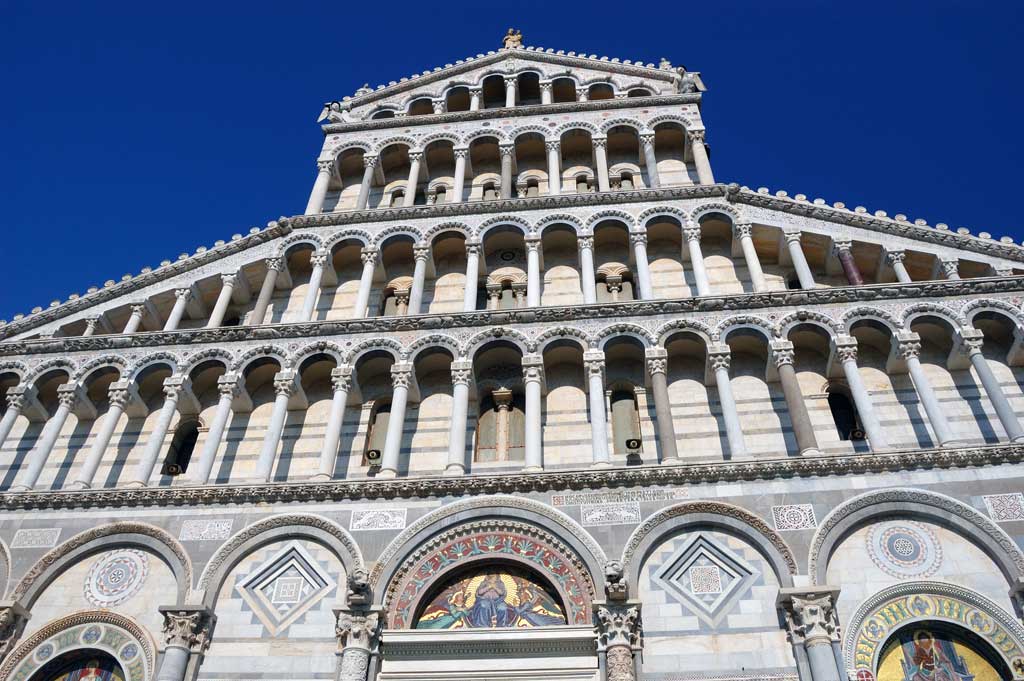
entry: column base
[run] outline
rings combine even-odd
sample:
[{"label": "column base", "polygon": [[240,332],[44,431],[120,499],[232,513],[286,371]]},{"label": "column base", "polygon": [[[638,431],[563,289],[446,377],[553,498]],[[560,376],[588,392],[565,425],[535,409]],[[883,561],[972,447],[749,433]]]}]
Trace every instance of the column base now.
[{"label": "column base", "polygon": [[1010,442],[1012,444],[1019,444],[1024,443],[1024,435],[1022,435],[1011,439]]},{"label": "column base", "polygon": [[682,459],[678,457],[672,457],[668,458],[661,460],[661,465],[677,465],[683,463]]},{"label": "column base", "polygon": [[967,441],[963,440],[957,440],[956,439],[943,442],[939,443],[938,448],[958,448],[963,447],[968,445]]},{"label": "column base", "polygon": [[446,476],[460,476],[465,475],[466,471],[464,466],[460,464],[449,464],[445,469],[443,474]]},{"label": "column base", "polygon": [[527,466],[522,469],[522,473],[530,473],[543,472],[543,467],[541,466]]},{"label": "column base", "polygon": [[609,461],[600,461],[592,463],[591,468],[597,469],[601,469],[608,468],[612,467],[612,463]]},{"label": "column base", "polygon": [[397,477],[397,471],[390,469],[382,469],[374,476],[378,479],[393,479]]},{"label": "column base", "polygon": [[127,482],[124,486],[126,488],[141,488],[146,487],[146,483],[139,481],[135,480]]},{"label": "column base", "polygon": [[821,456],[822,452],[816,448],[807,448],[799,452],[799,456]]},{"label": "column base", "polygon": [[87,483],[80,481],[74,481],[68,485],[65,489],[69,490],[78,491],[90,489],[91,485]]},{"label": "column base", "polygon": [[318,473],[310,477],[310,482],[324,482],[332,480],[332,476],[327,474],[322,473]]},{"label": "column base", "polygon": [[10,492],[29,492],[33,491],[33,488],[23,485],[13,485],[7,490]]}]

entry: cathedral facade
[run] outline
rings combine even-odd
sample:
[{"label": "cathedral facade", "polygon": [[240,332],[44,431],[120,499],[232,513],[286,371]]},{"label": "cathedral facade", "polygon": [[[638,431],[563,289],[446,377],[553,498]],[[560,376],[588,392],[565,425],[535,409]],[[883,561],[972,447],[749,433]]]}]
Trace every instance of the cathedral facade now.
[{"label": "cathedral facade", "polygon": [[530,47],[510,29],[503,47],[327,103],[321,115],[323,143],[307,209],[0,323],[0,679],[23,681],[445,681],[450,679],[544,681],[988,681],[1024,679],[1024,475],[1024,248],[1007,238],[715,179],[701,107],[705,81],[685,68]]}]

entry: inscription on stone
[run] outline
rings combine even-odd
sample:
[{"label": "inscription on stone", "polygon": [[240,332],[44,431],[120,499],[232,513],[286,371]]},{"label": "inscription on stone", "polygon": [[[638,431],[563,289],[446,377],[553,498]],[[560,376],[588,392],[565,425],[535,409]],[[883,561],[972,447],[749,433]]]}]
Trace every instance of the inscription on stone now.
[{"label": "inscription on stone", "polygon": [[632,502],[607,503],[599,504],[585,504],[581,506],[581,521],[584,526],[617,525],[624,524],[635,524],[640,522],[641,518],[639,502]]},{"label": "inscription on stone", "polygon": [[61,528],[42,528],[40,529],[22,529],[17,531],[11,543],[11,548],[50,548],[56,545],[61,533]]},{"label": "inscription on stone", "polygon": [[350,529],[354,531],[385,530],[400,530],[406,528],[406,521],[407,509],[401,508],[397,509],[377,509],[353,510],[350,523]]},{"label": "inscription on stone", "polygon": [[198,541],[221,540],[227,539],[230,535],[234,520],[228,519],[209,520],[197,519],[184,521],[178,538],[184,541]]},{"label": "inscription on stone", "polygon": [[625,490],[610,492],[582,493],[569,493],[552,495],[551,500],[552,505],[557,507],[566,506],[628,502],[644,502],[689,499],[689,492],[684,488],[672,490]]}]

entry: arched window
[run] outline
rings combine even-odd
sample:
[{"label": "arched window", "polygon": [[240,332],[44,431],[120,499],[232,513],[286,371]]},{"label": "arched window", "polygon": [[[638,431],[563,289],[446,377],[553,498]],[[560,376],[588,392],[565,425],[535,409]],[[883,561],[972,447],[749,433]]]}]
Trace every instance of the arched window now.
[{"label": "arched window", "polygon": [[494,182],[487,182],[483,186],[482,196],[483,200],[495,200],[499,198],[498,192]]},{"label": "arched window", "polygon": [[565,625],[567,621],[564,608],[556,592],[538,576],[520,568],[497,564],[468,572],[464,571],[444,582],[426,597],[416,613],[414,628],[421,629],[511,628],[518,629],[545,626]]},{"label": "arched window", "polygon": [[620,177],[620,188],[626,190],[630,190],[635,187],[633,179],[632,173],[627,172],[623,172]]},{"label": "arched window", "polygon": [[651,92],[649,90],[642,88],[635,88],[630,90],[627,95],[628,98],[641,97],[646,97],[651,96]]},{"label": "arched window", "polygon": [[443,204],[447,202],[447,189],[444,185],[440,185],[436,187],[434,194],[434,204]]},{"label": "arched window", "polygon": [[108,654],[102,651],[86,649],[74,651],[58,657],[42,667],[31,676],[32,681],[124,681],[126,677],[124,671],[116,660]]},{"label": "arched window", "polygon": [[408,112],[408,116],[415,116],[433,114],[433,106],[431,100],[427,98],[420,98],[411,103]]},{"label": "arched window", "polygon": [[590,181],[587,175],[580,175],[575,178],[576,186],[576,193],[589,193],[593,190]]},{"label": "arched window", "polygon": [[620,387],[613,390],[611,396],[611,413],[613,440],[613,451],[617,454],[629,454],[637,451],[638,447],[630,447],[630,440],[641,441],[639,414],[639,409],[636,398],[635,392],[632,388]]},{"label": "arched window", "polygon": [[525,429],[524,408],[525,404],[521,395],[517,395],[507,388],[497,388],[481,400],[476,435],[475,460],[480,462],[501,461],[525,461],[524,439]]},{"label": "arched window", "polygon": [[363,460],[364,465],[374,465],[379,464],[381,455],[384,449],[390,414],[390,402],[375,405],[369,421]]},{"label": "arched window", "polygon": [[187,469],[195,448],[198,439],[200,423],[195,418],[181,421],[176,430],[161,470],[161,475],[174,476],[183,474]]},{"label": "arched window", "polygon": [[390,207],[399,207],[403,206],[405,191],[400,189],[392,192],[390,199]]},{"label": "arched window", "polygon": [[949,624],[925,621],[910,625],[899,630],[887,641],[878,660],[877,681],[920,681],[938,679],[945,681],[997,681],[1001,679],[1008,681],[1013,677],[998,654],[976,634]]},{"label": "arched window", "polygon": [[860,441],[866,439],[855,407],[847,393],[843,388],[835,386],[829,386],[827,393],[829,406],[840,440],[847,441]]},{"label": "arched window", "polygon": [[526,190],[526,197],[535,197],[540,195],[539,186],[539,181],[535,179],[531,179],[527,181]]},{"label": "arched window", "polygon": [[376,112],[371,116],[371,120],[390,119],[395,118],[395,112],[392,110],[385,109],[387,110],[381,110]]}]

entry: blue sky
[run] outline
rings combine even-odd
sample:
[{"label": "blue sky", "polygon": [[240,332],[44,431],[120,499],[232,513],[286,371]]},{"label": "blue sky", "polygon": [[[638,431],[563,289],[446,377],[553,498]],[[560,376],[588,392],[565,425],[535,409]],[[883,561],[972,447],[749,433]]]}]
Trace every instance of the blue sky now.
[{"label": "blue sky", "polygon": [[1016,208],[1023,156],[1020,34],[1024,34],[1024,5],[970,2],[874,3],[755,2],[707,3],[588,3],[343,2],[71,3],[0,0],[0,70],[6,104],[0,107],[0,172],[4,282],[0,295],[0,319],[113,279],[303,209],[315,175],[314,161],[323,138],[315,121],[322,102],[350,94],[365,81],[375,85],[497,47],[507,26],[521,28],[526,44],[656,62],[660,56],[701,72],[709,87],[703,110],[716,178],[879,209],[1003,236],[1024,237],[1024,225]]}]

